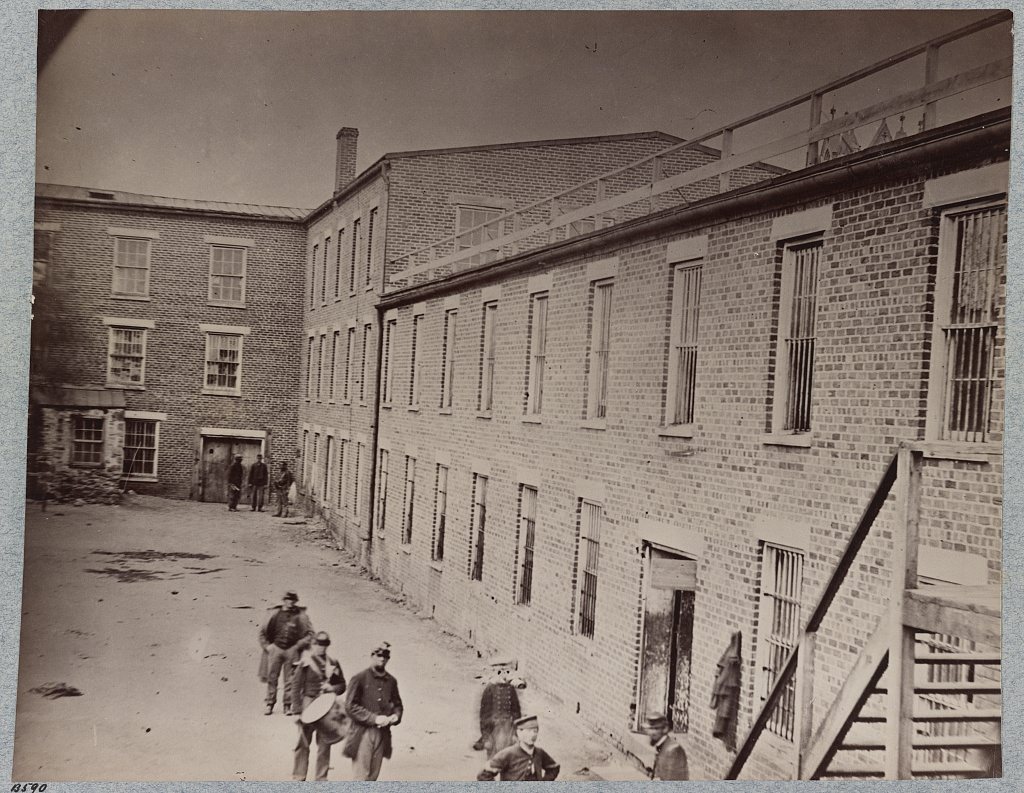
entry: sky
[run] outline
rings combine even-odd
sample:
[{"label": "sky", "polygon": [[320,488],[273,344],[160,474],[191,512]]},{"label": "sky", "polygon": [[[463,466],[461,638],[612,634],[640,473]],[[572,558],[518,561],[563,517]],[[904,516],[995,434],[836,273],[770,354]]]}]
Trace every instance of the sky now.
[{"label": "sky", "polygon": [[[659,130],[685,137],[716,128],[934,36],[988,15],[989,11],[611,12],[267,12],[188,10],[98,10],[86,12],[52,57],[38,80],[36,181],[181,197],[312,208],[331,196],[337,130],[344,125],[360,129],[358,171],[368,167],[386,152]],[[1005,25],[987,39],[1009,49]]]}]

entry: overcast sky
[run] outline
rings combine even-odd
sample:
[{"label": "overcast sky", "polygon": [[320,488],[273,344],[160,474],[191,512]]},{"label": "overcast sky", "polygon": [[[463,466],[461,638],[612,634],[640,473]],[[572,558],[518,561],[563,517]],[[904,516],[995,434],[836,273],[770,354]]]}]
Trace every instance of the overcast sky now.
[{"label": "overcast sky", "polygon": [[[314,207],[331,195],[336,131],[343,125],[359,128],[359,171],[390,151],[659,130],[685,137],[723,125],[951,29],[988,15],[991,11],[801,12],[318,12],[98,11],[87,12],[57,51],[38,80],[37,181],[193,198]],[[1009,54],[1005,25],[985,40]],[[916,87],[924,75],[907,75]]]}]

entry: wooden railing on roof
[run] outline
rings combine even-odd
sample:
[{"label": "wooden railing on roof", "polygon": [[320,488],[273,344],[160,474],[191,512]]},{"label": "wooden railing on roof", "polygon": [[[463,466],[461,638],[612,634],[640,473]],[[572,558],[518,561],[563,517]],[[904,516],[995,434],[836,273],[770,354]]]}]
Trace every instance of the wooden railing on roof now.
[{"label": "wooden railing on roof", "polygon": [[[922,131],[936,126],[937,102],[1011,76],[1012,58],[1007,56],[938,80],[940,47],[1012,20],[1012,13],[1003,11],[915,46],[779,104],[566,189],[398,257],[391,262],[390,284],[400,284],[437,269],[487,257],[514,255],[564,239],[585,224],[597,229],[619,221],[616,214],[631,206],[635,217],[660,209],[654,199],[665,195],[666,206],[687,203],[686,198],[669,199],[667,193],[717,178],[720,193],[734,186],[736,172],[745,168],[744,180],[768,179],[779,170],[762,167],[769,159],[805,149],[807,167],[818,163],[832,141],[841,141],[859,128],[880,120],[877,138],[889,119],[923,106]],[[924,85],[843,116],[821,122],[823,96],[921,55],[925,56]],[[741,152],[732,150],[736,131],[804,104],[810,107],[808,128]],[[663,167],[673,155],[691,151],[706,151],[706,144],[719,138],[721,143],[720,159],[663,178]],[[460,250],[458,241],[495,228],[501,232],[496,237]],[[608,195],[615,180],[636,185],[616,195]],[[547,216],[542,222],[531,221],[531,216]],[[513,231],[504,233],[510,223]]]}]

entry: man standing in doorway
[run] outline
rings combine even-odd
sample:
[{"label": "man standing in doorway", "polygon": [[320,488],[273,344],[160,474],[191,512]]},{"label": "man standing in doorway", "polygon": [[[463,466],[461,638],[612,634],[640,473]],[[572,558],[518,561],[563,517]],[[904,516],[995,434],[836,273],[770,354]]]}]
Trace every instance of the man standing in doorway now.
[{"label": "man standing in doorway", "polygon": [[256,458],[256,462],[251,465],[248,474],[248,483],[251,493],[251,511],[263,511],[265,492],[268,480],[268,471],[267,466],[263,461],[263,456],[259,453]]},{"label": "man standing in doorway", "polygon": [[260,667],[260,677],[267,682],[265,716],[272,713],[277,700],[278,678],[283,675],[283,706],[285,715],[291,715],[301,707],[300,696],[295,696],[293,702],[292,681],[294,665],[299,653],[311,644],[313,629],[304,607],[298,607],[298,595],[292,590],[284,594],[281,605],[272,607],[259,632],[259,641],[264,652]]},{"label": "man standing in doorway", "polygon": [[689,779],[687,757],[685,751],[670,734],[670,725],[666,716],[660,713],[648,716],[644,725],[644,729],[656,751],[656,757],[652,776],[653,780],[680,780],[684,781]]},{"label": "man standing in doorway", "polygon": [[403,708],[396,679],[384,670],[391,656],[389,643],[383,642],[371,651],[371,666],[355,675],[350,682],[346,704],[347,713],[353,722],[342,754],[353,760],[353,781],[372,781],[378,778],[383,759],[392,756],[392,744],[391,727],[401,723]]},{"label": "man standing in doorway", "polygon": [[281,461],[280,470],[274,483],[274,488],[277,498],[277,510],[273,517],[282,517],[287,518],[289,514],[289,493],[291,486],[294,481],[294,477],[288,468],[287,462]]},{"label": "man standing in doorway", "polygon": [[526,716],[516,720],[514,724],[516,732],[517,743],[500,751],[491,757],[484,769],[477,776],[477,781],[492,781],[499,776],[501,781],[554,781],[560,772],[560,767],[546,751],[535,744],[539,733],[539,723],[536,716]]},{"label": "man standing in doorway", "polygon": [[229,466],[227,478],[228,488],[228,507],[229,511],[237,511],[237,506],[240,499],[244,473],[244,469],[241,455],[235,455],[233,463]]}]

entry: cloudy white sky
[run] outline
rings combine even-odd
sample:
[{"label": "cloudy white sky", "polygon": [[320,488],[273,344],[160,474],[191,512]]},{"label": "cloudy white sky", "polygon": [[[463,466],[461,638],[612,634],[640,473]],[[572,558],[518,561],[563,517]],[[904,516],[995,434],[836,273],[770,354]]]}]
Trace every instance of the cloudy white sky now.
[{"label": "cloudy white sky", "polygon": [[[38,82],[36,180],[174,196],[310,207],[330,196],[336,131],[342,126],[358,127],[360,171],[386,152],[524,140],[609,134],[658,129],[685,137],[715,128],[951,29],[988,15],[990,11],[612,12],[363,12],[123,11],[88,11],[49,61]],[[979,41],[1009,50],[1006,26]],[[907,81],[919,85],[924,74],[906,73]]]}]

